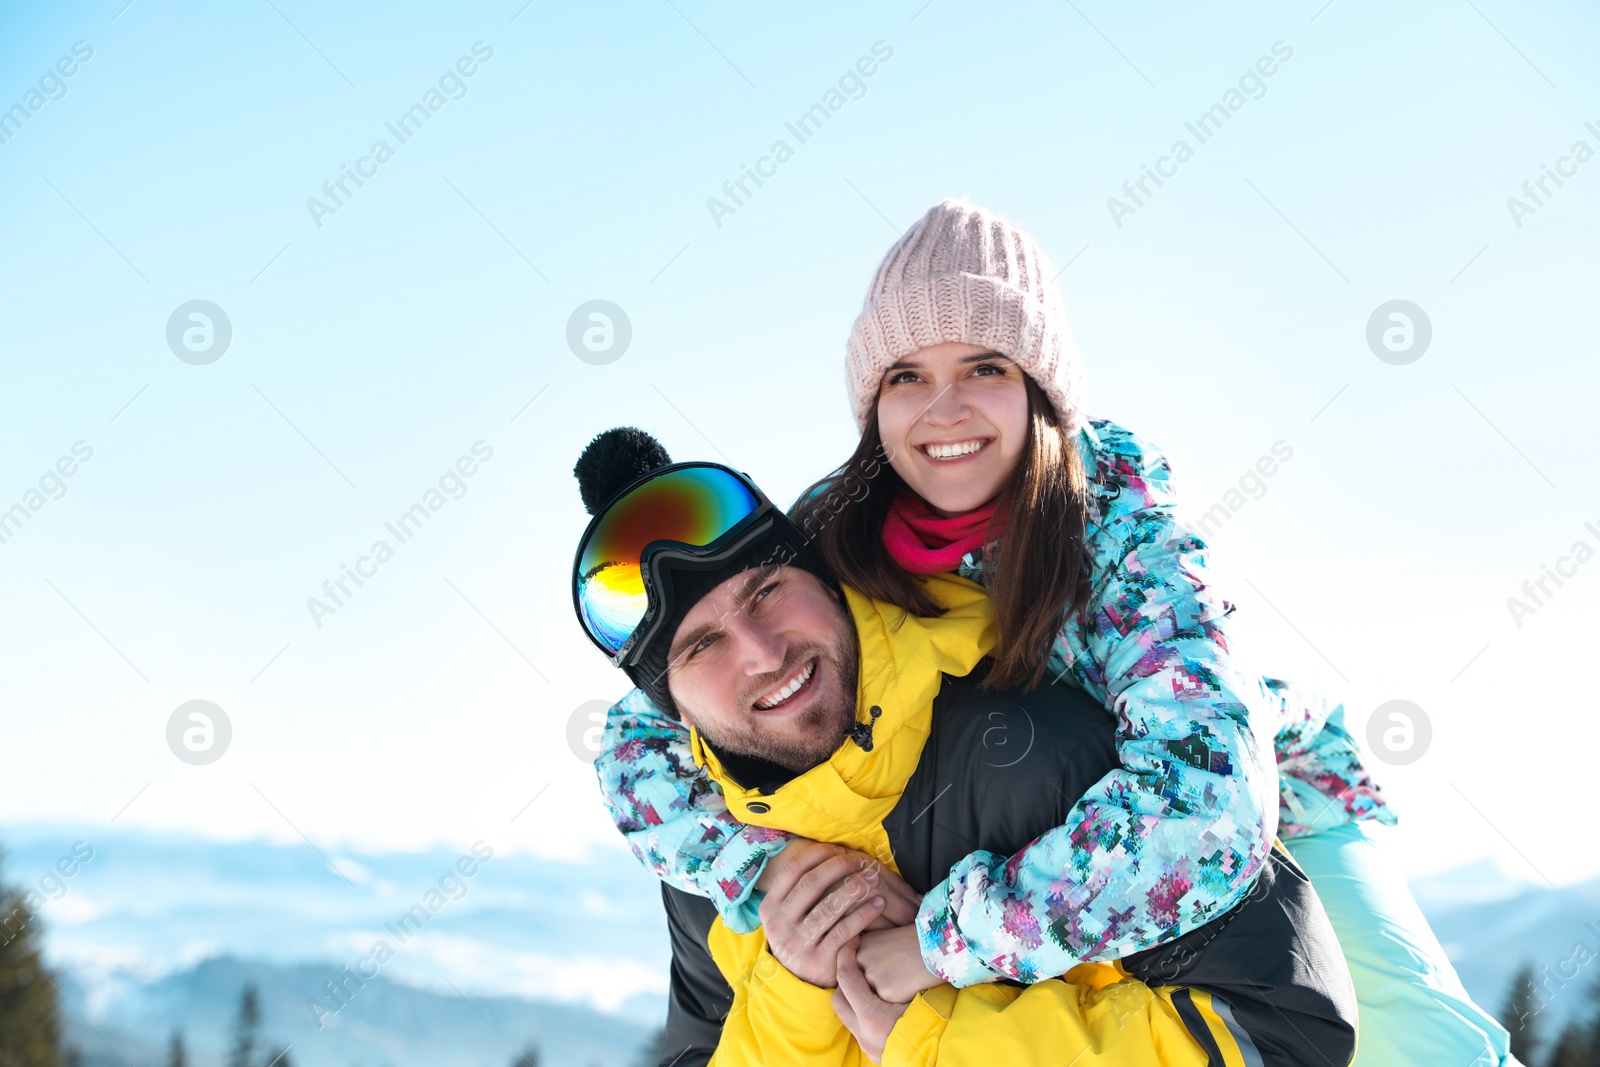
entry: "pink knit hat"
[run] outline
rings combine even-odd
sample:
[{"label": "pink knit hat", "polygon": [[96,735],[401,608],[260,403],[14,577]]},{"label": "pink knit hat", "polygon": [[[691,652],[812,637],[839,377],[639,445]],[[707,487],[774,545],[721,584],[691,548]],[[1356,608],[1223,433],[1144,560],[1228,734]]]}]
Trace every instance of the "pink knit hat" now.
[{"label": "pink knit hat", "polygon": [[846,376],[855,419],[863,430],[872,416],[882,377],[891,363],[925,347],[947,342],[963,342],[993,349],[1015,361],[1050,398],[1065,433],[1075,434],[1084,423],[1082,369],[1048,259],[1030,236],[998,216],[964,199],[949,199],[930,209],[889,251],[878,268],[848,342]]}]

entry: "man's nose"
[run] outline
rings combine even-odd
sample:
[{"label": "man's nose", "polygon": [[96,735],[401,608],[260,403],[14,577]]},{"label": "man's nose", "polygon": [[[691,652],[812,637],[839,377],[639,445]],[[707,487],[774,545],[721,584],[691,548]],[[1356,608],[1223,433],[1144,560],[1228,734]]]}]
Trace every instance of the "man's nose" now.
[{"label": "man's nose", "polygon": [[743,618],[733,629],[740,653],[740,661],[744,671],[750,675],[768,674],[782,667],[787,649],[787,642],[780,632],[765,624],[764,620]]}]

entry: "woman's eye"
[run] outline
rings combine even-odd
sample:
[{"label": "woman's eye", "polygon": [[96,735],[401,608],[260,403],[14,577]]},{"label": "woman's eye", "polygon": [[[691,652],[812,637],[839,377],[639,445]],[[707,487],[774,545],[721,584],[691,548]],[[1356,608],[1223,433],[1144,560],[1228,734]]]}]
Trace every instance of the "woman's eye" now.
[{"label": "woman's eye", "polygon": [[917,380],[914,372],[908,371],[903,371],[895,374],[890,377],[889,382],[892,385],[908,383]]},{"label": "woman's eye", "polygon": [[985,363],[977,365],[974,371],[974,376],[990,376],[997,374],[1003,376],[1006,372],[1004,368],[995,364]]}]

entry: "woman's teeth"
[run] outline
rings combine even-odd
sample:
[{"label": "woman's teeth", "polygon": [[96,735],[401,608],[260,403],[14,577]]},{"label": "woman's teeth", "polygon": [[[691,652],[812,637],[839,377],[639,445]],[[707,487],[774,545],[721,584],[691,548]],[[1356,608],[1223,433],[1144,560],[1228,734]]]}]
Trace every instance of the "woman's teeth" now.
[{"label": "woman's teeth", "polygon": [[806,683],[814,672],[817,660],[813,659],[804,667],[802,671],[791,677],[788,683],[778,690],[757,701],[755,706],[761,710],[771,710],[786,701]]},{"label": "woman's teeth", "polygon": [[923,446],[925,453],[935,459],[949,459],[969,455],[978,451],[987,443],[981,438],[962,442],[945,444],[930,444]]}]

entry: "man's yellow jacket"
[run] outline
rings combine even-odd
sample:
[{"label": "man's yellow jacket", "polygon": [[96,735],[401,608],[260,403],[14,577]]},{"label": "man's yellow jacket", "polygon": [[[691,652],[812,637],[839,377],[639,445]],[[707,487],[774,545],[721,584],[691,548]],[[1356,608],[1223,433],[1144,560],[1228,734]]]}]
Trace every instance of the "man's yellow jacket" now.
[{"label": "man's yellow jacket", "polygon": [[[848,738],[829,760],[800,775],[755,775],[749,762],[718,752],[695,731],[693,751],[739,820],[857,849],[882,859],[921,892],[942,879],[953,863],[979,848],[1009,856],[1061,821],[1079,797],[1116,764],[1112,718],[1083,692],[1062,683],[1029,694],[992,691],[979,685],[997,634],[990,601],[981,587],[951,575],[926,579],[948,613],[927,619],[843,590],[860,645],[857,719],[871,726],[868,742]],[[895,1024],[881,1062],[898,1067],[1034,1064],[1266,1067],[1313,1064],[1343,1067],[1354,1055],[1356,1007],[1347,969],[1331,927],[1303,872],[1278,847],[1251,893],[1227,914],[1167,944],[1109,963],[1082,963],[1062,976],[1028,985],[993,983],[958,990],[945,984],[917,996]],[[854,1065],[869,1062],[832,1007],[832,991],[800,981],[771,955],[762,930],[736,935],[706,901],[664,886],[675,955],[664,1063],[734,1065]]]}]

